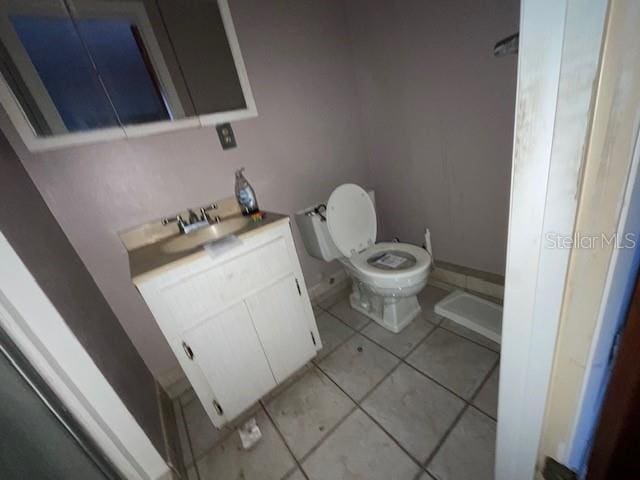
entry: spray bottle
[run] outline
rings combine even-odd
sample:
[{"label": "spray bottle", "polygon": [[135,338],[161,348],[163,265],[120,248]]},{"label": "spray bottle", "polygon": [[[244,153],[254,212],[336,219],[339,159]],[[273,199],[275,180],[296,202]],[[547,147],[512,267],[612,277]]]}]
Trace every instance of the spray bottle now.
[{"label": "spray bottle", "polygon": [[255,192],[243,174],[244,166],[235,172],[235,193],[237,201],[241,208],[242,214],[246,216],[251,215],[259,211]]}]

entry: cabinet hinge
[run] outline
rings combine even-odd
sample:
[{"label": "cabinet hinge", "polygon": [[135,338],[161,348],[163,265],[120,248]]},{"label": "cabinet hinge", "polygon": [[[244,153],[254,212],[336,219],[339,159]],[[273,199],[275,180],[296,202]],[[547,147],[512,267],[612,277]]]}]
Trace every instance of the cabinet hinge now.
[{"label": "cabinet hinge", "polygon": [[193,350],[191,348],[187,343],[183,341],[182,344],[183,349],[187,357],[191,360],[193,360],[194,356]]},{"label": "cabinet hinge", "polygon": [[299,282],[297,278],[296,277],[295,281],[298,292],[301,297],[301,290]]},{"label": "cabinet hinge", "polygon": [[213,405],[218,415],[222,416],[223,414],[223,410],[220,404],[214,399],[213,401]]},{"label": "cabinet hinge", "polygon": [[310,332],[311,337],[314,347],[316,344],[316,342],[315,337],[313,333],[314,332]]}]

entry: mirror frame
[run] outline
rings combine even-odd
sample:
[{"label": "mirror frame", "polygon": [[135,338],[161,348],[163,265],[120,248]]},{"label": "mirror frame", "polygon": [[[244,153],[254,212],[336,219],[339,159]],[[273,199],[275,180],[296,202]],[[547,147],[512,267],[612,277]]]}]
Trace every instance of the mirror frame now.
[{"label": "mirror frame", "polygon": [[[191,117],[174,120],[166,120],[136,125],[112,127],[79,132],[66,133],[47,136],[38,136],[2,74],[0,72],[0,103],[20,137],[29,151],[36,152],[105,141],[139,137],[188,128],[213,126],[219,124],[257,117],[258,113],[237,37],[230,10],[227,0],[216,0],[219,9],[247,108],[209,114],[195,115]],[[141,3],[127,2],[128,6],[135,5],[144,8]],[[155,43],[155,39],[150,39],[151,43]],[[21,1],[22,6],[26,4]]]}]

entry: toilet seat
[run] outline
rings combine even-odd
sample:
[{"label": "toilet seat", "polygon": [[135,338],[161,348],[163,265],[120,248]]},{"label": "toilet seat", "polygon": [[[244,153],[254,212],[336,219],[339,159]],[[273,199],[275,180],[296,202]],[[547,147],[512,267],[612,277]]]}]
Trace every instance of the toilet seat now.
[{"label": "toilet seat", "polygon": [[373,200],[365,190],[354,184],[344,184],[335,189],[328,200],[324,216],[301,213],[302,234],[307,236],[311,254],[326,261],[337,259],[343,264],[352,282],[352,292],[349,298],[349,304],[355,310],[370,318],[385,329],[398,333],[422,312],[417,296],[426,286],[432,260],[430,254],[421,248],[409,244],[384,242],[375,244],[377,232],[376,214]]},{"label": "toilet seat", "polygon": [[330,236],[338,249],[346,258],[364,250],[374,244],[377,233],[377,225],[375,208],[367,192],[359,186],[354,184],[343,184],[336,188],[332,193],[327,203],[326,216],[326,221]]},{"label": "toilet seat", "polygon": [[[375,243],[377,232],[376,212],[372,200],[364,189],[354,184],[343,184],[334,190],[328,201],[326,216],[329,233],[335,245],[345,258],[345,262],[362,282],[382,289],[407,288],[419,283],[426,278],[431,261],[430,255],[423,249],[406,243]],[[372,261],[376,257],[383,257],[387,253],[392,255],[391,259],[402,257],[410,261],[394,267],[386,267],[378,262]]]},{"label": "toilet seat", "polygon": [[[363,282],[383,288],[400,288],[410,286],[426,278],[432,260],[426,250],[410,244],[381,242],[351,256],[349,261],[355,273]],[[388,254],[394,255],[412,259],[416,262],[407,261],[408,266],[399,265],[398,268],[387,268],[372,260]]]}]

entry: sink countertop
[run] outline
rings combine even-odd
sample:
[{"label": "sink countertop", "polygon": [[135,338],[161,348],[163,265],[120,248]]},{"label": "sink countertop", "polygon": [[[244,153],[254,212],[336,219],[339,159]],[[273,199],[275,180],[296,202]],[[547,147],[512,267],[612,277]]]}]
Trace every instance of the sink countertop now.
[{"label": "sink countertop", "polygon": [[[192,249],[178,252],[168,252],[162,248],[167,242],[185,234],[177,234],[154,243],[132,250],[128,252],[131,278],[136,285],[151,277],[185,262],[192,261],[206,254],[202,244]],[[264,216],[261,220],[250,223],[233,234],[241,239],[245,238],[266,227],[285,221],[289,221],[288,215],[271,212],[263,212]]]}]

